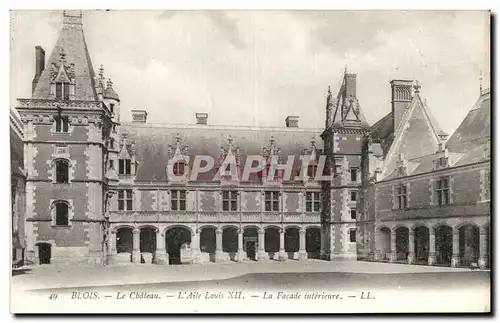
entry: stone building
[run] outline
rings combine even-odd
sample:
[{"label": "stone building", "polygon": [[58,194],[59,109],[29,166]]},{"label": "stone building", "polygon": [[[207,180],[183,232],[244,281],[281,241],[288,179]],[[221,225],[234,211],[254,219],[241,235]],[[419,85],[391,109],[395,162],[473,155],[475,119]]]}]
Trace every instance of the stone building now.
[{"label": "stone building", "polygon": [[24,172],[23,131],[23,126],[20,117],[14,109],[10,109],[10,142],[11,174],[11,210],[12,216],[11,220],[12,240],[12,266],[19,266],[23,264],[25,247],[25,234],[24,230],[26,202],[25,199],[25,193],[26,177]]},{"label": "stone building", "polygon": [[286,116],[284,127],[272,128],[210,125],[208,113],[197,113],[195,122],[186,126],[149,123],[147,110],[132,110],[132,123],[121,122],[121,101],[110,80],[105,80],[103,66],[96,75],[85,41],[81,13],[65,11],[59,39],[45,65],[45,50],[35,46],[36,65],[32,98],[19,100],[16,109],[22,122],[12,139],[18,152],[22,138],[24,153],[19,155],[24,164],[18,194],[25,193],[25,207],[21,198],[16,209],[24,209],[26,219],[19,222],[18,233],[24,224],[26,262],[40,264],[59,263],[78,264],[145,263],[168,264],[210,262],[320,258],[327,260],[355,259],[421,262],[425,258],[432,264],[446,261],[456,265],[479,260],[483,266],[487,261],[486,242],[489,222],[489,149],[489,97],[486,93],[448,142],[419,95],[419,87],[412,94],[412,81],[392,81],[393,111],[371,127],[364,118],[356,92],[356,75],[346,72],[336,97],[328,89],[325,126],[321,129],[301,129],[298,116]]},{"label": "stone building", "polygon": [[450,138],[442,131],[421,97],[418,82],[412,87],[413,81],[392,81],[392,111],[373,126],[370,135],[365,138],[363,149],[363,182],[358,206],[360,210],[358,250],[358,259],[435,265],[468,266],[474,264],[483,267],[489,266],[490,227],[490,186],[490,90],[481,90],[481,95],[471,110]]}]

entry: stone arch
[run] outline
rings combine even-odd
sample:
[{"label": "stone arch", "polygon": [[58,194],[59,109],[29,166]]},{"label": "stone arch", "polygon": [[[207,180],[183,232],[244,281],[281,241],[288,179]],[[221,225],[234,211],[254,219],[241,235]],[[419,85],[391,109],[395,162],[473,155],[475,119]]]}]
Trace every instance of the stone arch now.
[{"label": "stone arch", "polygon": [[217,225],[211,224],[203,224],[199,226],[198,229],[201,233],[201,230],[208,229],[212,229],[219,230],[219,227]]},{"label": "stone arch", "polygon": [[285,230],[290,229],[294,229],[303,230],[303,227],[299,225],[293,224],[287,224],[289,225],[285,225],[284,228]]},{"label": "stone arch", "polygon": [[136,227],[136,228],[140,230],[143,229],[150,229],[158,231],[160,229],[156,226],[151,224],[142,224]]},{"label": "stone arch", "polygon": [[321,226],[320,225],[312,224],[308,224],[310,225],[306,225],[302,228],[304,228],[304,230],[313,229],[317,229],[321,230]]},{"label": "stone arch", "polygon": [[459,230],[463,227],[467,226],[471,226],[480,228],[482,225],[474,221],[467,220],[469,221],[462,221],[454,226],[453,229],[458,230]]},{"label": "stone arch", "polygon": [[416,228],[420,227],[424,227],[430,230],[430,226],[425,223],[418,222],[416,223],[412,224],[414,225],[409,226],[409,229],[414,231]]},{"label": "stone arch", "polygon": [[274,224],[266,224],[268,225],[264,225],[263,228],[265,230],[270,229],[274,229],[281,230],[282,228],[281,226]]},{"label": "stone arch", "polygon": [[199,234],[199,246],[202,258],[202,262],[215,262],[216,240],[217,231],[219,230],[217,226],[211,225],[204,225],[198,228]]},{"label": "stone arch", "polygon": [[194,235],[195,232],[194,231],[191,227],[183,224],[171,224],[164,228],[163,235],[165,236],[167,231],[170,229],[178,227],[181,228],[186,229],[192,234],[190,235]]},{"label": "stone arch", "polygon": [[264,228],[261,228],[263,227],[253,224],[245,224],[247,225],[243,225],[242,230],[252,229],[256,229],[258,231]]},{"label": "stone arch", "polygon": [[124,228],[128,228],[132,230],[136,229],[135,228],[134,226],[126,224],[119,224],[117,225],[112,228],[112,232],[115,233],[117,233],[118,230]]},{"label": "stone arch", "polygon": [[228,228],[233,228],[237,230],[241,229],[240,228],[238,225],[232,224],[223,224],[225,225],[221,225],[220,230],[224,230]]},{"label": "stone arch", "polygon": [[409,230],[411,228],[408,225],[403,223],[404,224],[394,224],[396,225],[392,226],[392,230],[394,231],[398,230],[402,228]]},{"label": "stone arch", "polygon": [[453,229],[453,225],[447,221],[438,221],[438,222],[434,224],[429,228],[434,231],[440,227],[448,227],[452,229]]}]

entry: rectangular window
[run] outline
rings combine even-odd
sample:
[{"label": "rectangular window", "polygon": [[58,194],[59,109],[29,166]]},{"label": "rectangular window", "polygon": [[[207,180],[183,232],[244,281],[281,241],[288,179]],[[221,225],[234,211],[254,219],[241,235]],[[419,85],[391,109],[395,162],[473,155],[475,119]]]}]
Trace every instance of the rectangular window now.
[{"label": "rectangular window", "polygon": [[56,132],[60,132],[58,133],[64,132],[68,132],[69,130],[69,122],[68,117],[62,116],[58,116],[54,117],[56,128]]},{"label": "rectangular window", "polygon": [[186,209],[186,191],[182,190],[172,190],[171,193],[171,210],[176,211],[185,211]]},{"label": "rectangular window", "polygon": [[57,100],[61,100],[63,96],[62,97],[63,89],[62,83],[58,83],[60,82],[56,83],[56,98]]},{"label": "rectangular window", "polygon": [[124,190],[119,190],[118,193],[118,210],[132,210],[132,190],[130,189],[126,189]]},{"label": "rectangular window", "polygon": [[350,194],[350,199],[352,202],[356,202],[357,200],[357,191],[351,191]]},{"label": "rectangular window", "polygon": [[351,243],[357,242],[356,241],[356,231],[357,230],[353,229],[349,231],[349,238]]},{"label": "rectangular window", "polygon": [[131,160],[129,159],[120,159],[119,162],[119,174],[122,175],[130,175],[131,173]]},{"label": "rectangular window", "polygon": [[114,170],[114,160],[109,160],[109,169]]},{"label": "rectangular window", "polygon": [[357,215],[357,211],[356,209],[352,209],[350,210],[351,218],[351,219],[356,220]]},{"label": "rectangular window", "polygon": [[223,211],[237,211],[237,191],[223,191]]},{"label": "rectangular window", "polygon": [[180,176],[184,175],[185,169],[185,163],[182,161],[177,161],[179,162],[175,162],[173,166],[173,174],[176,176]]},{"label": "rectangular window", "polygon": [[397,206],[396,204],[397,209],[406,209],[407,207],[407,188],[405,184],[399,184],[396,188],[396,196]]},{"label": "rectangular window", "polygon": [[68,205],[65,203],[60,203],[56,204],[56,225],[66,226],[69,225],[68,212]]},{"label": "rectangular window", "polygon": [[65,100],[69,100],[69,91],[70,93],[69,89],[70,85],[69,83],[64,83],[63,86],[64,94],[63,96]]},{"label": "rectangular window", "polygon": [[351,182],[357,182],[358,180],[358,168],[351,168],[350,171],[350,176]]},{"label": "rectangular window", "polygon": [[441,206],[442,205],[446,205],[450,203],[449,181],[449,177],[442,177],[436,181],[436,186],[435,191],[437,204]]},{"label": "rectangular window", "polygon": [[306,192],[306,212],[319,212],[320,210],[320,193],[318,192]]},{"label": "rectangular window", "polygon": [[114,113],[114,104],[112,103],[110,103],[110,112],[113,113]]},{"label": "rectangular window", "polygon": [[268,191],[266,192],[265,193],[265,210],[268,211],[279,211],[279,192],[275,191]]},{"label": "rectangular window", "polygon": [[68,183],[69,181],[69,166],[67,161],[63,160],[60,160],[56,162],[56,182],[59,183]]}]

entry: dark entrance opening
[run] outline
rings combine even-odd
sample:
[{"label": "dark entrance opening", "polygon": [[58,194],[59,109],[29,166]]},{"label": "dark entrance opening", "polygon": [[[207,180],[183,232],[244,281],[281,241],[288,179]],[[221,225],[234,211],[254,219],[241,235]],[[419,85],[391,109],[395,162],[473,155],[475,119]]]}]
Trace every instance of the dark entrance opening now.
[{"label": "dark entrance opening", "polygon": [[167,252],[169,256],[169,264],[172,265],[177,264],[181,264],[181,249],[183,245],[187,243],[191,243],[191,232],[187,228],[181,227],[175,227],[167,230],[166,233]]},{"label": "dark entrance opening", "polygon": [[246,247],[247,257],[253,260],[257,259],[256,258],[256,242],[254,241],[247,241],[246,243]]},{"label": "dark entrance opening", "polygon": [[51,254],[51,245],[47,243],[40,243],[39,245],[38,243],[39,255],[39,264],[50,264]]}]

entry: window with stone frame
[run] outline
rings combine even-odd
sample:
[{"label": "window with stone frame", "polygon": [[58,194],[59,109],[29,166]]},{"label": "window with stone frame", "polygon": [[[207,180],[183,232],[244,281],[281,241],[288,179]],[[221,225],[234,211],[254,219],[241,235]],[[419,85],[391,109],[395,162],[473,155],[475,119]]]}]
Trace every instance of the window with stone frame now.
[{"label": "window with stone frame", "polygon": [[176,211],[185,211],[186,209],[186,191],[184,190],[172,190],[171,193],[171,210]]},{"label": "window with stone frame", "polygon": [[349,242],[354,243],[356,242],[356,229],[350,229],[349,232]]},{"label": "window with stone frame", "polygon": [[402,183],[397,185],[395,189],[396,201],[396,209],[406,209],[407,207],[407,186]]},{"label": "window with stone frame", "polygon": [[114,170],[114,160],[109,160],[109,168],[110,170]]},{"label": "window with stone frame", "polygon": [[320,212],[321,203],[320,202],[320,193],[318,192],[306,192],[306,212]]},{"label": "window with stone frame", "polygon": [[350,168],[350,181],[353,182],[357,182],[358,180],[358,173],[359,169],[357,168]]},{"label": "window with stone frame", "polygon": [[185,171],[185,162],[183,161],[176,161],[173,166],[173,174],[176,176],[180,176],[184,175]]},{"label": "window with stone frame", "polygon": [[357,200],[357,191],[350,191],[350,201],[352,202],[356,202]]},{"label": "window with stone frame", "polygon": [[265,211],[279,211],[279,192],[275,191],[266,191],[265,194]]},{"label": "window with stone frame", "polygon": [[119,174],[122,175],[130,175],[131,173],[131,160],[129,159],[119,159]]},{"label": "window with stone frame", "polygon": [[115,147],[115,140],[114,138],[110,138],[109,143],[109,147],[110,149],[114,149]]},{"label": "window with stone frame", "polygon": [[223,191],[222,194],[223,199],[222,200],[223,211],[236,211],[238,210],[237,197],[237,191]]},{"label": "window with stone frame", "polygon": [[353,208],[351,209],[350,210],[350,215],[352,220],[356,220],[357,216],[357,209]]},{"label": "window with stone frame", "polygon": [[67,203],[62,201],[60,201],[55,204],[55,225],[58,226],[68,226],[69,224],[69,207]]},{"label": "window with stone frame", "polygon": [[69,132],[69,118],[66,116],[61,116],[59,115],[54,117],[55,127],[55,132],[58,133],[65,133]]},{"label": "window with stone frame", "polygon": [[70,92],[69,87],[70,89],[70,83],[56,82],[56,99],[59,100],[63,100],[61,99],[68,100],[69,100],[69,96]]},{"label": "window with stone frame", "polygon": [[133,193],[131,189],[123,189],[118,191],[118,210],[122,210],[120,211],[127,210],[132,210],[133,208]]},{"label": "window with stone frame", "polygon": [[61,159],[55,162],[56,179],[56,183],[68,183],[69,181],[69,163],[67,160]]},{"label": "window with stone frame", "polygon": [[437,205],[441,206],[450,204],[450,195],[449,178],[448,176],[444,176],[435,181],[435,196]]}]

